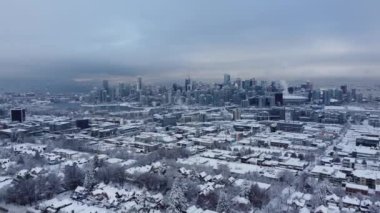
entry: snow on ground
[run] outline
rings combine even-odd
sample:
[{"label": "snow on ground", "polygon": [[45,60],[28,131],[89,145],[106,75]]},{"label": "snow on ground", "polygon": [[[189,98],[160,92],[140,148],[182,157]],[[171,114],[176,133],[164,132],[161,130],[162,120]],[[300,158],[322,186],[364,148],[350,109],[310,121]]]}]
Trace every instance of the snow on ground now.
[{"label": "snow on ground", "polygon": [[151,165],[147,165],[145,166],[137,167],[133,167],[126,170],[127,173],[130,174],[140,174],[149,172],[152,168],[152,166]]},{"label": "snow on ground", "polygon": [[259,182],[254,181],[250,181],[242,179],[239,179],[234,182],[234,184],[237,186],[243,186],[245,183],[246,182],[250,184],[251,185],[257,185],[260,189],[264,190],[268,190],[271,186],[270,184]]},{"label": "snow on ground", "polygon": [[178,162],[181,163],[191,165],[201,165],[213,167],[214,169],[218,169],[218,165],[223,164],[228,166],[231,171],[231,172],[239,174],[244,174],[252,172],[260,172],[264,170],[265,169],[261,167],[256,165],[240,163],[238,162],[229,162],[216,159],[212,159],[199,156],[200,155],[194,155],[196,156],[192,156],[187,159],[179,159]]},{"label": "snow on ground", "polygon": [[8,213],[14,213],[27,212],[27,209],[31,207],[27,206],[20,206],[9,204],[4,203],[6,202],[0,202],[0,207],[2,207],[6,209],[8,209]]},{"label": "snow on ground", "polygon": [[13,179],[10,177],[1,177],[2,181],[1,179],[0,185],[0,189],[1,189],[8,186],[12,183]]},{"label": "snow on ground", "polygon": [[80,213],[109,213],[114,212],[103,208],[99,208],[94,206],[89,206],[80,202],[73,200],[72,199],[67,197],[63,198],[57,198],[57,197],[50,200],[45,201],[40,204],[40,206],[48,207],[49,206],[54,207],[58,207],[66,205],[67,204],[71,204],[60,211],[69,213],[71,212]]}]

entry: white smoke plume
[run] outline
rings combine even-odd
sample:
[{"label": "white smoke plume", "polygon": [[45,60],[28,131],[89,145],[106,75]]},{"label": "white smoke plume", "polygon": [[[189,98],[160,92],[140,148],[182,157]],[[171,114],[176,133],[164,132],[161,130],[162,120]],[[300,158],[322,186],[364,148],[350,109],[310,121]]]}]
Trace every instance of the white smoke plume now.
[{"label": "white smoke plume", "polygon": [[288,91],[288,85],[286,81],[285,80],[281,80],[280,82],[280,86],[281,85],[283,89],[283,93],[284,95],[288,95],[289,94]]}]

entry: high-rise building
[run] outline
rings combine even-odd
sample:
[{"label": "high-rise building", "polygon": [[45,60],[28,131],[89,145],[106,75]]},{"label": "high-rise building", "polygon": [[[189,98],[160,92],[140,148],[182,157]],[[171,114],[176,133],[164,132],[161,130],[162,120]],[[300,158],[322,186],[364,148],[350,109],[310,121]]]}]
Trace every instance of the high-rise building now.
[{"label": "high-rise building", "polygon": [[243,89],[247,89],[250,88],[250,80],[244,80],[242,83],[242,87]]},{"label": "high-rise building", "polygon": [[267,86],[267,81],[263,80],[261,80],[260,83],[260,85],[262,88],[266,88]]},{"label": "high-rise building", "polygon": [[341,89],[343,93],[343,94],[347,94],[348,91],[346,90],[348,89],[347,85],[343,85],[342,84]]},{"label": "high-rise building", "polygon": [[241,106],[244,108],[249,107],[249,101],[247,100],[242,100],[241,102]]},{"label": "high-rise building", "polygon": [[107,91],[108,94],[109,91],[109,84],[108,80],[103,80],[103,89]]},{"label": "high-rise building", "polygon": [[323,90],[322,92],[323,100],[323,104],[328,105],[330,105],[331,96],[329,90]]},{"label": "high-rise building", "polygon": [[312,98],[314,103],[319,103],[321,98],[321,92],[318,88],[317,90],[314,90],[312,94]]},{"label": "high-rise building", "polygon": [[137,91],[141,91],[142,89],[142,77],[138,77],[137,82]]},{"label": "high-rise building", "polygon": [[102,102],[102,103],[107,101],[108,98],[107,91],[103,89],[104,90],[100,90],[100,102]]},{"label": "high-rise building", "polygon": [[174,93],[175,93],[179,90],[181,90],[182,93],[182,90],[180,86],[175,83],[174,83],[172,87]]},{"label": "high-rise building", "polygon": [[26,113],[25,114],[25,109],[18,108],[16,109],[11,109],[11,119],[12,121],[23,122],[25,121]]},{"label": "high-rise building", "polygon": [[123,83],[119,83],[119,86],[117,91],[117,95],[115,96],[120,97],[124,97],[125,95],[125,84]]},{"label": "high-rise building", "polygon": [[117,95],[117,89],[114,87],[110,89],[109,96],[110,100],[108,101],[114,101]]},{"label": "high-rise building", "polygon": [[241,118],[241,113],[239,109],[237,108],[235,109],[233,109],[232,112],[233,116],[233,120],[240,120]]},{"label": "high-rise building", "polygon": [[79,119],[77,120],[76,121],[76,127],[80,128],[81,129],[85,129],[90,127],[89,123],[90,125],[90,123],[89,119]]},{"label": "high-rise building", "polygon": [[309,81],[307,81],[306,86],[307,90],[311,91],[312,89],[313,91],[313,84]]},{"label": "high-rise building", "polygon": [[275,105],[279,106],[283,106],[283,102],[284,104],[283,99],[283,93],[275,93],[274,97],[275,95]]},{"label": "high-rise building", "polygon": [[238,89],[242,88],[242,80],[239,78],[237,78],[235,82],[235,84]]},{"label": "high-rise building", "polygon": [[167,102],[168,104],[172,104],[173,102],[173,98],[172,91],[170,88],[167,93]]},{"label": "high-rise building", "polygon": [[357,101],[357,93],[356,89],[352,89],[351,94],[353,100],[356,101]]},{"label": "high-rise building", "polygon": [[191,91],[192,89],[191,79],[189,77],[185,79],[185,91]]},{"label": "high-rise building", "polygon": [[265,108],[275,106],[275,96],[273,95],[267,95],[263,96],[257,96],[249,98],[248,97],[249,105],[251,106],[255,106],[261,108]]},{"label": "high-rise building", "polygon": [[231,81],[231,78],[229,74],[224,74],[224,85],[229,85]]},{"label": "high-rise building", "polygon": [[336,89],[334,91],[334,96],[333,96],[336,100],[341,101],[343,101],[343,94],[342,90]]}]

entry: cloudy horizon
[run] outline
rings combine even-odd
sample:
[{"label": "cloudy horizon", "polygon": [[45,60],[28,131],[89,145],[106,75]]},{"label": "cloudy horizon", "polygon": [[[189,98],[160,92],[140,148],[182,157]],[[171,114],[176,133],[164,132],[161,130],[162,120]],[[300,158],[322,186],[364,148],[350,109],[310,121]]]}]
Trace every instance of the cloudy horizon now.
[{"label": "cloudy horizon", "polygon": [[17,1],[4,1],[0,3],[0,77],[3,82],[15,82],[25,79],[32,82],[44,81],[69,83],[94,82],[103,79],[113,79],[126,80],[141,76],[151,82],[158,82],[182,79],[189,76],[195,79],[218,80],[225,73],[229,73],[232,77],[293,80],[302,79],[345,78],[359,78],[380,79],[380,43],[378,39],[380,35],[380,15],[377,11],[380,5],[378,1],[359,2],[355,1],[238,1],[152,1],[60,1]]}]

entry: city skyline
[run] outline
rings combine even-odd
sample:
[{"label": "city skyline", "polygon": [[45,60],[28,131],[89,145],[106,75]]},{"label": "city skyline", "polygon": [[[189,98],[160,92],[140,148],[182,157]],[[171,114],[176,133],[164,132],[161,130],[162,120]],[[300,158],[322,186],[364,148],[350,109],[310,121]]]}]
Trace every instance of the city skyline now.
[{"label": "city skyline", "polygon": [[380,205],[379,183],[380,179],[379,160],[380,134],[380,88],[364,84],[354,85],[338,82],[331,87],[319,88],[312,80],[290,85],[285,81],[240,78],[225,73],[218,83],[205,83],[193,81],[189,75],[180,83],[167,86],[146,84],[143,77],[137,77],[134,83],[113,83],[107,78],[85,93],[60,94],[32,92],[0,92],[0,192],[0,209],[10,212],[75,212],[79,213],[96,212],[122,212],[213,213],[270,212],[276,213],[295,212],[315,213],[328,212],[377,212]]},{"label": "city skyline", "polygon": [[99,0],[63,1],[39,0],[0,1],[0,212],[57,213],[318,213],[380,213],[380,41],[380,1],[328,0],[315,1],[201,0],[186,1],[170,0],[125,0],[103,1]]},{"label": "city skyline", "polygon": [[201,0],[186,1],[170,0],[147,1],[141,0],[80,0],[53,1],[49,0],[0,1],[0,212],[59,213],[123,213],[127,212],[154,213],[333,213],[345,212],[379,213],[380,205],[380,19],[380,1],[328,0],[315,1]]}]

